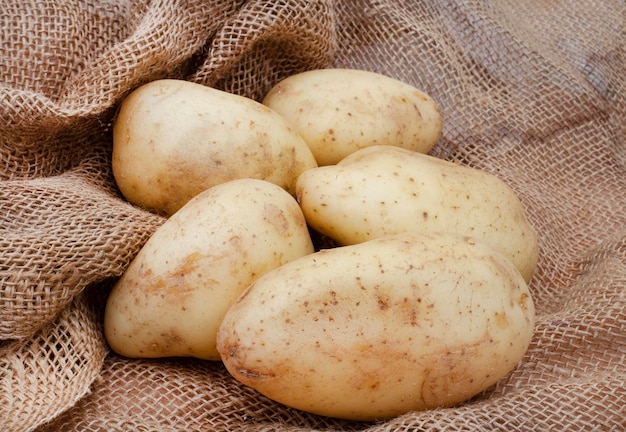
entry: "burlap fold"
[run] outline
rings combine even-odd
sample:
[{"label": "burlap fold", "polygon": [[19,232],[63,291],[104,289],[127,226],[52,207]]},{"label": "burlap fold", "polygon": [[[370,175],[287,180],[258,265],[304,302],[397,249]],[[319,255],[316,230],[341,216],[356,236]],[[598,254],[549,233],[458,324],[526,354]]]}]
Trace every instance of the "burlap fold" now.
[{"label": "burlap fold", "polygon": [[[5,0],[0,5],[0,392],[0,431],[392,431],[475,431],[626,431],[626,78],[626,4],[620,0],[596,2],[509,0],[504,1],[292,0],[207,1]],[[110,167],[111,126],[119,101],[140,84],[163,77],[186,79],[259,100],[279,79],[300,71],[331,66],[371,70],[399,78],[429,93],[440,104],[445,130],[432,155],[492,172],[517,191],[540,238],[540,263],[530,285],[539,315],[532,343],[520,365],[492,389],[457,407],[407,414],[388,421],[361,423],[320,417],[284,407],[235,382],[220,364],[195,360],[127,360],[109,352],[101,332],[102,311],[107,292],[151,234],[165,219],[125,203],[115,186]]]}]

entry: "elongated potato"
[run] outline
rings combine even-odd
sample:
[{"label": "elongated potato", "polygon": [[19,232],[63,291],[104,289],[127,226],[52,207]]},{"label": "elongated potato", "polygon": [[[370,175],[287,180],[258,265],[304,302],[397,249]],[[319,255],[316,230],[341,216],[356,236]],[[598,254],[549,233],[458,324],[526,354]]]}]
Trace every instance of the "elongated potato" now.
[{"label": "elongated potato", "polygon": [[513,369],[523,356],[531,340],[535,319],[533,302],[526,283],[510,261],[479,240],[448,233],[414,234],[404,233],[353,245],[320,251],[288,263],[264,275],[248,288],[226,314],[217,337],[217,347],[229,372],[242,383],[283,404],[320,415],[359,420],[385,419],[408,412],[458,404],[488,388]]},{"label": "elongated potato", "polygon": [[197,195],[162,225],[147,242],[114,287],[107,301],[104,322],[105,336],[113,350],[127,357],[154,357],[187,356],[216,361],[220,358],[215,346],[215,337],[222,318],[228,308],[247,286],[263,274],[291,260],[313,252],[313,247],[304,218],[294,198],[277,185],[262,180],[238,179],[215,186]]},{"label": "elongated potato", "polygon": [[384,75],[367,71],[348,69],[322,69],[309,71],[291,76],[278,83],[264,98],[263,103],[288,119],[310,147],[319,166],[335,164],[355,150],[372,145],[393,145],[424,153],[430,151],[439,138],[442,130],[442,119],[435,101],[427,94],[408,84]]},{"label": "elongated potato", "polygon": [[297,198],[310,227],[344,245],[357,243],[383,236],[407,231],[420,232],[451,231],[482,239],[511,260],[522,274],[526,281],[530,280],[538,261],[538,243],[536,234],[526,217],[523,206],[514,191],[496,176],[480,170],[459,165],[430,156],[391,146],[373,146],[355,152],[336,165],[316,168],[303,173],[296,182]]},{"label": "elongated potato", "polygon": [[252,178],[265,180],[277,184],[293,194],[296,177],[305,170],[317,166],[314,157],[305,142],[281,116],[260,103],[253,100],[187,81],[166,79],[149,83],[135,90],[122,103],[113,127],[113,144],[112,165],[114,177],[121,192],[128,201],[153,211],[170,216],[195,195],[212,186],[237,178]]}]

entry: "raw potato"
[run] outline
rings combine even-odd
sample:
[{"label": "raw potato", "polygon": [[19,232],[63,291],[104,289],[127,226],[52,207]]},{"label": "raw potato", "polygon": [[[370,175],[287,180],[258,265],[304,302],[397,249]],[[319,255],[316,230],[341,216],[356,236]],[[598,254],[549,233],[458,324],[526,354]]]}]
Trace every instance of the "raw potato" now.
[{"label": "raw potato", "polygon": [[489,173],[397,147],[385,146],[374,146],[355,152],[336,165],[316,168],[302,173],[296,184],[297,198],[309,225],[317,231],[344,245],[353,244],[394,233],[450,231],[482,239],[511,260],[528,282],[532,276],[538,260],[538,243],[536,234],[526,217],[524,209],[517,195],[500,179]]},{"label": "raw potato", "polygon": [[242,383],[283,404],[320,415],[359,420],[371,420],[389,418],[411,411],[458,404],[488,388],[514,368],[529,347],[534,325],[534,305],[526,283],[510,261],[480,241],[452,234],[414,234],[404,233],[354,245],[325,250],[300,258],[266,274],[248,288],[226,314],[217,337],[217,347],[229,372]]},{"label": "raw potato", "polygon": [[186,81],[166,79],[149,83],[135,90],[123,102],[114,123],[112,166],[117,186],[128,201],[158,213],[171,215],[197,194],[210,187],[226,181],[241,178],[261,179],[277,184],[293,194],[296,177],[302,172],[317,165],[311,151],[303,140],[281,116],[257,101]]},{"label": "raw potato", "polygon": [[424,153],[429,152],[438,140],[442,130],[442,118],[434,100],[428,95],[408,84],[384,75],[367,71],[347,69],[323,69],[309,71],[291,76],[278,83],[264,98],[263,103],[281,114],[291,122],[310,147],[319,165],[333,165],[357,149],[374,145],[393,145]]},{"label": "raw potato", "polygon": [[114,287],[106,305],[104,323],[106,338],[113,350],[124,356],[141,358],[179,356],[188,356],[211,360],[220,360],[215,344],[215,337],[222,318],[228,308],[251,283],[265,273],[289,261],[313,252],[313,247],[304,218],[294,198],[278,186],[262,180],[240,179],[217,185],[198,195],[164,223],[147,242]]}]

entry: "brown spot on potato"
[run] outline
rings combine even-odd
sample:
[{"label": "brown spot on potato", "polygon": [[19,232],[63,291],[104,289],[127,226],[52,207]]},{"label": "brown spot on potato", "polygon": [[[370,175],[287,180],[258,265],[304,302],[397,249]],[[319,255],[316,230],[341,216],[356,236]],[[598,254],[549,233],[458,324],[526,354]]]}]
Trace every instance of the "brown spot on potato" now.
[{"label": "brown spot on potato", "polygon": [[495,312],[494,317],[495,324],[500,328],[507,328],[509,325],[509,320],[505,313]]},{"label": "brown spot on potato", "polygon": [[182,300],[189,296],[192,291],[184,281],[185,276],[195,271],[199,265],[199,261],[203,260],[205,256],[198,252],[193,252],[186,256],[181,264],[162,278],[155,280],[151,283],[142,286],[143,294],[149,296],[159,295],[163,298],[177,299]]},{"label": "brown spot on potato", "polygon": [[274,377],[274,375],[270,373],[263,373],[250,369],[242,368],[237,371],[242,375],[242,376],[248,379],[253,380],[258,380],[263,379],[270,378]]},{"label": "brown spot on potato", "polygon": [[289,229],[289,221],[285,216],[280,208],[275,205],[270,203],[266,203],[263,210],[264,212],[263,216],[265,220],[269,223],[283,236]]},{"label": "brown spot on potato", "polygon": [[524,312],[528,312],[528,306],[529,296],[527,293],[523,293],[520,297],[519,304],[520,307]]},{"label": "brown spot on potato", "polygon": [[389,308],[389,304],[387,299],[380,296],[377,299],[377,304],[379,309],[383,311],[387,310]]}]

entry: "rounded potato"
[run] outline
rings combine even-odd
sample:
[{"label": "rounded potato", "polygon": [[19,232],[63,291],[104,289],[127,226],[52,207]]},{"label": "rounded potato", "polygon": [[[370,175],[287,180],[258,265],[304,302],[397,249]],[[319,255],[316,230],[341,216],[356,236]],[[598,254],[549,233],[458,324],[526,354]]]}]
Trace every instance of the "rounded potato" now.
[{"label": "rounded potato", "polygon": [[407,231],[416,232],[450,231],[482,239],[511,260],[528,282],[532,276],[538,260],[538,243],[536,234],[526,217],[523,206],[514,191],[500,179],[489,173],[397,147],[387,146],[374,146],[356,151],[336,165],[315,168],[301,174],[296,184],[296,195],[309,225],[317,231],[344,245],[357,243],[383,236]]},{"label": "rounded potato", "polygon": [[171,215],[198,193],[222,182],[240,178],[262,179],[277,184],[293,194],[296,177],[302,172],[317,165],[311,151],[303,140],[280,115],[254,100],[183,80],[162,79],[146,84],[133,91],[122,103],[113,125],[113,144],[112,165],[114,177],[121,192],[128,201],[155,212]]},{"label": "rounded potato", "polygon": [[511,262],[480,241],[452,234],[414,234],[404,233],[358,244],[320,251],[288,263],[264,275],[248,288],[226,314],[217,337],[217,346],[227,369],[240,382],[285,405],[325,416],[359,420],[385,419],[408,412],[458,404],[486,389],[512,370],[522,358],[531,340],[535,318],[533,302],[526,283]]},{"label": "rounded potato", "polygon": [[106,339],[113,350],[124,356],[148,358],[155,357],[188,356],[211,360],[220,360],[215,345],[216,334],[225,312],[247,286],[263,274],[291,260],[313,252],[313,247],[304,218],[294,198],[279,186],[261,180],[239,179],[220,184],[199,194],[161,225],[140,251],[110,293],[105,310],[104,326]]},{"label": "rounded potato", "polygon": [[430,96],[408,84],[384,75],[368,71],[348,69],[318,69],[290,76],[277,84],[264,98],[263,103],[288,119],[310,147],[319,165],[333,165],[357,149],[373,145],[393,145],[424,153],[430,151],[440,137],[442,129],[442,119],[436,103]]}]

